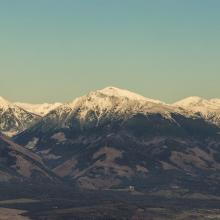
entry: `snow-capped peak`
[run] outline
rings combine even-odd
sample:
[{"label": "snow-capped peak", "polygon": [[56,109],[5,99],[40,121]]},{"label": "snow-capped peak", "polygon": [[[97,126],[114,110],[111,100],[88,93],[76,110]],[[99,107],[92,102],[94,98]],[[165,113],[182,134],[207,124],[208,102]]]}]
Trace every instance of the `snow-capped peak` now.
[{"label": "snow-capped peak", "polygon": [[0,98],[0,132],[5,134],[9,136],[12,136],[24,130],[28,127],[32,125],[34,123],[39,120],[40,117],[35,115],[28,112],[27,111],[11,102],[10,102],[5,99],[1,97]]},{"label": "snow-capped peak", "polygon": [[156,103],[162,103],[161,101],[147,98],[143,96],[133,92],[123,89],[121,89],[116,87],[110,86],[112,87],[107,87],[103,89],[92,92],[89,94],[98,94],[96,93],[102,94],[106,96],[112,97],[125,98],[132,100],[146,101]]},{"label": "snow-capped peak", "polygon": [[207,109],[219,109],[220,111],[220,99],[207,99],[195,96],[192,96],[179,101],[173,104],[173,105],[185,108],[194,108],[199,107]]},{"label": "snow-capped peak", "polygon": [[179,101],[174,103],[173,105],[183,107],[189,107],[189,106],[204,102],[208,101],[207,100],[201,97],[195,96],[190,96],[192,97],[188,97]]},{"label": "snow-capped peak", "polygon": [[62,122],[61,124],[65,125],[69,123],[73,118],[79,120],[82,126],[85,123],[95,123],[97,126],[101,121],[118,119],[123,120],[130,117],[135,114],[140,113],[146,114],[154,112],[160,113],[164,115],[164,117],[170,117],[171,108],[158,100],[148,99],[142,96],[126,90],[120,89],[113,87],[108,87],[100,90],[93,91],[86,95],[78,98],[71,102],[60,106],[46,116],[44,120],[48,119]]},{"label": "snow-capped peak", "polygon": [[135,93],[131,92],[127,90],[121,89],[114,87],[107,87],[101,90],[96,91],[100,93],[101,93],[107,96],[124,97],[128,98],[129,99],[145,100],[146,98],[142,96]]},{"label": "snow-capped peak", "polygon": [[108,109],[115,108],[116,106],[122,110],[122,108],[127,108],[128,106],[127,105],[134,108],[135,105],[138,104],[143,106],[148,103],[149,104],[165,104],[160,101],[146,98],[145,97],[127,90],[121,89],[114,87],[106,87],[106,88],[99,90],[93,91],[86,95],[81,97],[79,97],[67,104],[64,104],[67,108],[71,108],[72,110],[77,109],[79,109],[79,106],[85,106],[82,108],[91,109],[97,108],[100,109]]},{"label": "snow-capped peak", "polygon": [[175,106],[183,108],[194,113],[199,113],[206,117],[207,118],[212,118],[212,120],[218,121],[219,124],[220,108],[220,99],[207,99],[199,97],[193,96],[194,97],[189,97],[179,101],[173,104],[173,106]]}]

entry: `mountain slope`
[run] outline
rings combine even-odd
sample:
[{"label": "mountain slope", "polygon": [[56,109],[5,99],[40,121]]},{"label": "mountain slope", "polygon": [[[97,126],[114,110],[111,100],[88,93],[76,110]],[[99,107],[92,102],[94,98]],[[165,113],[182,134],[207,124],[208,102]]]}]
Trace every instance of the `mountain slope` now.
[{"label": "mountain slope", "polygon": [[0,97],[0,132],[2,132],[7,135],[11,136],[20,132],[31,126],[33,124],[40,119],[40,117],[27,111],[8,101]]},{"label": "mountain slope", "polygon": [[200,115],[202,117],[206,120],[220,126],[220,99],[209,99],[209,100],[199,97],[188,97],[173,104],[173,106],[181,107],[182,108],[194,114]]},{"label": "mountain slope", "polygon": [[77,127],[81,129],[84,129],[92,127],[97,127],[107,123],[110,123],[114,121],[123,120],[130,117],[135,114],[140,113],[144,113],[156,112],[160,113],[164,115],[164,117],[169,117],[169,115],[172,110],[169,106],[164,104],[159,101],[145,98],[139,95],[132,93],[128,91],[112,87],[108,87],[104,89],[91,92],[87,95],[76,99],[72,102],[63,105],[53,110],[45,117],[41,121],[36,127],[40,124],[46,129],[51,129],[53,126],[62,128],[69,127]]},{"label": "mountain slope", "polygon": [[61,103],[55,103],[51,104],[47,103],[39,104],[33,104],[25,103],[15,102],[14,104],[26,110],[27,111],[40,116],[44,116],[50,112],[52,110],[60,106],[61,105],[63,104]]},{"label": "mountain slope", "polygon": [[55,175],[45,167],[40,157],[32,152],[16,144],[8,139],[4,135],[0,134],[0,182],[21,182],[26,181],[31,182],[37,180],[39,184],[41,181],[45,181],[49,182],[56,181]]},{"label": "mountain slope", "polygon": [[159,192],[169,190],[181,192],[198,192],[219,193],[216,188],[220,182],[219,174],[220,166],[220,146],[219,127],[208,122],[198,115],[182,114],[183,110],[178,107],[167,105],[161,102],[145,98],[133,93],[115,88],[109,87],[103,90],[94,91],[67,104],[61,106],[53,110],[32,127],[15,137],[15,141],[22,144],[36,152],[50,168],[60,176],[69,181],[76,181],[81,188],[100,189],[126,188],[130,185],[134,185],[138,190]]}]

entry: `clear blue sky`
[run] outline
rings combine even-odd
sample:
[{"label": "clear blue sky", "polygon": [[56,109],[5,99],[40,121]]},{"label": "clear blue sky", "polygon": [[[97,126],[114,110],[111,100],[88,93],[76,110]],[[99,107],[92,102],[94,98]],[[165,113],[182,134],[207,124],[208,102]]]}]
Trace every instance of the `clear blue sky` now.
[{"label": "clear blue sky", "polygon": [[110,85],[128,89],[139,93],[147,97],[158,99],[168,102],[172,102],[187,96],[196,95],[208,98],[213,97],[220,97],[220,0],[214,0],[35,0],[0,0],[0,95],[9,99],[36,103],[39,102],[68,101],[91,90],[102,88]]}]

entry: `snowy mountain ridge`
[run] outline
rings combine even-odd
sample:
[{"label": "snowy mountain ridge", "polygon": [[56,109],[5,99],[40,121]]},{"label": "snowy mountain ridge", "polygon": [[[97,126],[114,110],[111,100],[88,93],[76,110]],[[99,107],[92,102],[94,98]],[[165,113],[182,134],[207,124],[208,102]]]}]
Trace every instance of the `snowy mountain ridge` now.
[{"label": "snowy mountain ridge", "polygon": [[15,104],[20,107],[24,109],[29,112],[33,113],[40,116],[44,116],[50,112],[52,110],[60,106],[61,105],[63,104],[58,102],[51,104],[47,103],[39,104],[32,104],[26,103],[16,102],[13,104]]},{"label": "snowy mountain ridge", "polygon": [[11,104],[11,103],[2,97],[0,95],[0,108],[3,109],[7,109]]},{"label": "snowy mountain ridge", "polygon": [[189,97],[188,97],[177,102],[172,105],[177,106],[184,108],[194,110],[199,110],[203,112],[210,110],[220,110],[220,99],[205,99],[200,97],[195,96]]},{"label": "snowy mountain ridge", "polygon": [[152,105],[157,104],[161,106],[166,106],[166,108],[172,108],[178,111],[179,107],[180,108],[184,109],[190,112],[196,113],[197,112],[207,116],[211,113],[220,113],[220,99],[214,98],[216,99],[206,99],[201,97],[195,96],[188,97],[172,104],[167,104],[159,100],[151,99],[138,94],[127,90],[114,87],[110,86],[100,90],[92,91],[88,94],[81,97],[79,97],[68,103],[58,103],[60,102],[52,103],[34,104],[18,102],[13,103],[1,97],[0,98],[0,107],[6,109],[13,104],[29,112],[40,116],[44,116],[49,113],[49,112],[62,106],[63,109],[67,108],[74,109],[84,101],[88,108],[89,103],[93,106],[96,101],[97,106],[99,106],[103,108],[107,107],[108,108],[112,101],[117,99],[123,102],[121,103],[127,102],[138,102],[142,105]]},{"label": "snowy mountain ridge", "polygon": [[0,132],[1,132],[9,136],[11,136],[20,132],[24,130],[39,120],[39,116],[36,115],[29,112],[9,101],[1,97],[0,98]]},{"label": "snowy mountain ridge", "polygon": [[179,101],[173,104],[173,106],[182,108],[194,114],[198,114],[207,120],[211,122],[220,126],[220,99],[206,99],[199,97],[193,96],[195,97],[189,97]]},{"label": "snowy mountain ridge", "polygon": [[93,91],[68,103],[58,103],[50,104],[46,103],[42,104],[32,104],[16,102],[12,103],[1,97],[0,98],[0,130],[9,134],[15,134],[25,129],[31,125],[36,121],[40,120],[41,116],[45,120],[50,122],[55,121],[59,122],[62,126],[73,123],[73,119],[78,120],[81,125],[89,123],[97,124],[101,123],[106,119],[110,120],[119,119],[125,120],[139,113],[146,115],[153,113],[161,114],[165,118],[172,119],[171,113],[177,113],[189,117],[202,117],[209,122],[220,125],[220,99],[208,99],[210,100],[195,96],[189,97],[172,104],[167,104],[158,100],[150,99],[130,91],[113,87],[106,87],[105,89]]},{"label": "snowy mountain ridge", "polygon": [[[140,113],[145,113],[157,112],[162,114],[166,117],[169,117],[169,113],[172,112],[172,108],[168,105],[157,100],[149,99],[137,94],[131,92],[126,90],[119,89],[115,87],[108,87],[101,90],[93,91],[87,95],[77,98],[73,101],[69,103],[62,105],[50,113],[47,115],[50,117],[56,117],[63,118],[65,122],[69,120],[73,117],[77,119],[82,123],[94,121],[93,122],[98,124],[98,123],[105,118],[111,119],[118,118],[123,118],[125,119],[135,114]],[[64,117],[61,115],[67,115]]]},{"label": "snowy mountain ridge", "polygon": [[220,99],[212,99],[208,100],[200,97],[195,96],[189,97],[173,104],[167,104],[158,100],[150,99],[135,93],[131,92],[127,90],[121,89],[114,87],[106,87],[105,89],[93,91],[86,95],[81,97],[77,98],[71,102],[60,106],[52,111],[52,114],[48,117],[55,117],[62,118],[65,123],[73,117],[77,118],[81,123],[88,121],[92,121],[95,123],[99,123],[104,117],[111,118],[117,117],[128,118],[138,113],[142,113],[146,115],[150,113],[157,113],[161,114],[164,118],[168,118],[172,119],[171,114],[176,113],[183,115],[187,117],[202,117],[206,120],[219,126],[220,124]]}]

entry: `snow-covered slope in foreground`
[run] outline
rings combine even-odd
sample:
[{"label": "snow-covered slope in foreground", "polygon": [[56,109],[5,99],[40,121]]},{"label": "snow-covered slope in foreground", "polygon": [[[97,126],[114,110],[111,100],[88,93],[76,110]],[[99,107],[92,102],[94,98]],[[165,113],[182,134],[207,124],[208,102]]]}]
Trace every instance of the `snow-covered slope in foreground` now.
[{"label": "snow-covered slope in foreground", "polygon": [[59,102],[51,104],[47,103],[39,104],[33,104],[27,103],[15,102],[17,103],[13,103],[20,107],[24,109],[29,112],[36,114],[40,116],[44,116],[50,112],[52,110],[60,106],[61,105],[63,104],[61,103],[57,103]]},{"label": "snow-covered slope in foreground", "polygon": [[40,117],[27,111],[12,103],[8,101],[1,97],[0,98],[0,132],[1,132],[9,136],[11,136],[20,132],[24,130],[30,126],[34,123],[39,120]]},{"label": "snow-covered slope in foreground", "polygon": [[190,112],[195,114],[199,114],[204,118],[209,121],[218,125],[220,125],[220,99],[205,99],[200,97],[194,96],[190,97],[188,97],[173,104],[173,106],[180,107]]}]

